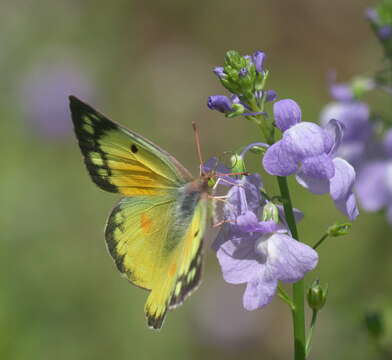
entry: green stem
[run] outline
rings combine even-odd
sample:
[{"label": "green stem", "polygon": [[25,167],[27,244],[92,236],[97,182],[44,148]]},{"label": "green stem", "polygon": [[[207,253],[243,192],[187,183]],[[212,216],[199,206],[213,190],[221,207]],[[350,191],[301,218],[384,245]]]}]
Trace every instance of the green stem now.
[{"label": "green stem", "polygon": [[309,353],[310,353],[312,337],[314,328],[317,321],[318,310],[313,310],[313,311],[310,328],[309,327],[309,331],[306,343],[306,357],[308,357]]},{"label": "green stem", "polygon": [[[292,312],[293,318],[294,342],[295,360],[306,360],[306,346],[305,323],[304,298],[304,282],[303,279],[293,284],[293,300],[294,308]],[[286,220],[293,237],[299,241],[298,233],[295,220],[292,203],[286,177],[278,177],[277,178],[282,198],[284,199],[283,206]]]},{"label": "green stem", "polygon": [[313,244],[313,249],[316,249],[318,247],[328,238],[329,234],[327,234],[327,233],[323,235],[318,242],[314,245]]}]

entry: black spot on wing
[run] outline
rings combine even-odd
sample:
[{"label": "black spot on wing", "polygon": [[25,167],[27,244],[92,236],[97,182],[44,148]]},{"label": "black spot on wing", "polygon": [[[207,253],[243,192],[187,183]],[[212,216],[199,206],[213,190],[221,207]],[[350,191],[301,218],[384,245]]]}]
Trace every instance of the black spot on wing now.
[{"label": "black spot on wing", "polygon": [[[187,296],[189,296],[193,291],[197,289],[198,285],[200,284],[202,272],[202,245],[203,241],[201,241],[197,252],[190,265],[189,270],[186,274],[181,275],[176,282],[176,287],[179,282],[181,285],[180,293],[176,294],[175,289],[169,303],[169,309],[175,308],[183,303]],[[194,275],[189,279],[187,275],[194,271]]]},{"label": "black spot on wing", "polygon": [[131,145],[131,150],[133,153],[137,153],[138,151],[138,147],[134,144]]},{"label": "black spot on wing", "polygon": [[[104,190],[111,192],[118,192],[117,187],[111,183],[109,179],[111,174],[110,166],[108,166],[106,153],[101,148],[99,145],[99,141],[108,131],[117,130],[118,126],[87,104],[73,96],[69,96],[71,115],[74,126],[75,133],[78,140],[79,146],[84,157],[84,161],[88,171],[94,183]],[[97,165],[93,163],[90,157],[90,153],[97,153],[102,161],[100,165]],[[86,131],[86,125],[90,127],[93,132]],[[85,122],[87,117],[89,123]]]}]

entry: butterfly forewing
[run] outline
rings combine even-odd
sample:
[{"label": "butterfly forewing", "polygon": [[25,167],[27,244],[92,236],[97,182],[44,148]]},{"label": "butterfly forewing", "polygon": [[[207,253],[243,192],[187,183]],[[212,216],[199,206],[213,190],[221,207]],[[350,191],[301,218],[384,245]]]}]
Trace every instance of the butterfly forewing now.
[{"label": "butterfly forewing", "polygon": [[141,136],[115,123],[74,97],[70,97],[70,107],[76,135],[88,170],[93,180],[98,186],[107,191],[121,193],[127,196],[138,195],[152,195],[164,193],[166,189],[175,188],[191,180],[190,173],[169,154]]}]

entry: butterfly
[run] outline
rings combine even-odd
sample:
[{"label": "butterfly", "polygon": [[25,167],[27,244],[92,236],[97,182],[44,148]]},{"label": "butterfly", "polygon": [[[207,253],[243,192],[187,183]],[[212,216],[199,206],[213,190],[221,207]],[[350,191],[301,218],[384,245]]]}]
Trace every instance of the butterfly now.
[{"label": "butterfly", "polygon": [[140,135],[110,120],[87,104],[70,95],[70,109],[75,132],[89,174],[94,183],[107,192],[119,193],[124,196],[112,210],[106,223],[105,234],[107,247],[119,271],[133,284],[150,292],[144,308],[148,326],[155,329],[161,328],[167,311],[181,305],[186,297],[198,287],[201,278],[202,258],[202,243],[207,221],[211,173],[201,173],[200,177],[194,179],[189,172],[171,155]]}]

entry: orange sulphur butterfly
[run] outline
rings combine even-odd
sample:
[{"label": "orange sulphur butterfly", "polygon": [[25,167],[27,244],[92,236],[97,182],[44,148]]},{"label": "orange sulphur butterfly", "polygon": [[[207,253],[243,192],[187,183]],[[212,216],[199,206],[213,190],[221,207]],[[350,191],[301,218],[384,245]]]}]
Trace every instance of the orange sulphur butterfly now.
[{"label": "orange sulphur butterfly", "polygon": [[202,239],[205,231],[207,219],[207,199],[209,191],[208,182],[211,176],[203,173],[198,179],[193,179],[189,172],[171,155],[143,137],[110,120],[74,96],[70,96],[70,108],[75,131],[87,169],[92,179],[101,189],[124,195],[111,212],[106,224],[105,235],[107,247],[119,270],[132,284],[150,291],[144,309],[149,326],[157,330],[161,327],[167,311],[180,305],[184,300],[200,284],[202,259]]}]

